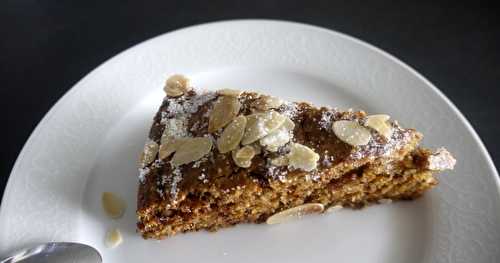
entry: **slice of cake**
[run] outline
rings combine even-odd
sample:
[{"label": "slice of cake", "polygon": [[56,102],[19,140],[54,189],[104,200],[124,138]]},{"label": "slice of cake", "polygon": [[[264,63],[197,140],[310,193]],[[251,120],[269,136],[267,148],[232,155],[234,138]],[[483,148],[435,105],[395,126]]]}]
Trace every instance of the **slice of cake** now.
[{"label": "slice of cake", "polygon": [[287,102],[271,96],[233,90],[199,93],[191,89],[187,79],[177,74],[168,79],[165,88],[167,94],[155,118],[141,158],[140,179],[138,194],[137,223],[138,230],[144,238],[160,239],[181,232],[205,229],[210,231],[244,222],[260,223],[266,221],[271,224],[284,221],[291,217],[307,213],[322,212],[328,208],[347,207],[359,208],[371,203],[413,199],[437,184],[436,172],[453,168],[456,160],[443,148],[433,151],[417,147],[423,135],[412,129],[402,128],[387,115],[368,115],[362,111],[342,111],[334,108],[316,107],[304,102]]}]

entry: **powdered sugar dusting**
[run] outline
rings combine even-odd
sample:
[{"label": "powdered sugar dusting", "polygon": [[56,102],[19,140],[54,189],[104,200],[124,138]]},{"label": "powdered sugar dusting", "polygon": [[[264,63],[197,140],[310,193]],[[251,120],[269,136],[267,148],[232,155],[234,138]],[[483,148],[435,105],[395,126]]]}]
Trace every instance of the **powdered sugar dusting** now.
[{"label": "powdered sugar dusting", "polygon": [[328,110],[322,112],[320,120],[318,122],[319,126],[324,130],[330,130],[332,126],[334,119],[334,113],[336,113],[332,110]]},{"label": "powdered sugar dusting", "polygon": [[167,112],[163,111],[161,111],[160,116],[161,114],[161,118],[160,123],[163,124],[164,124],[165,120],[167,120],[168,117],[167,114],[168,116]]},{"label": "powdered sugar dusting", "polygon": [[166,175],[162,175],[161,180],[161,184],[162,186],[166,184],[167,180],[168,179]]},{"label": "powdered sugar dusting", "polygon": [[[190,131],[187,130],[187,125],[190,118],[192,114],[197,112],[201,106],[209,101],[214,99],[216,95],[214,92],[202,92],[202,93],[187,97],[171,98],[168,99],[168,104],[166,110],[161,112],[161,119],[160,123],[165,125],[165,129],[164,134],[167,136],[176,138],[183,137],[187,137],[190,135]],[[197,126],[200,124],[196,124]]]},{"label": "powdered sugar dusting", "polygon": [[288,174],[286,170],[282,168],[270,165],[270,166],[267,167],[267,176],[278,180],[282,182],[287,182],[287,174]]},{"label": "powdered sugar dusting", "polygon": [[197,112],[200,106],[213,99],[217,96],[214,92],[205,91],[207,92],[198,93],[192,96],[186,97],[182,97],[175,99],[169,99],[169,103],[167,109],[168,115],[177,115],[192,114]]},{"label": "powdered sugar dusting", "polygon": [[151,170],[147,167],[143,168],[139,168],[138,171],[139,169],[139,176],[138,176],[140,183],[144,183],[145,179],[146,181],[146,176],[150,171]]},{"label": "powdered sugar dusting", "polygon": [[163,165],[163,161],[159,159],[158,159],[154,161],[152,165],[152,167],[159,168]]},{"label": "powdered sugar dusting", "polygon": [[175,114],[182,114],[186,113],[185,106],[184,108],[184,103],[186,100],[182,97],[183,98],[175,99],[170,99],[169,102],[167,109],[167,111],[170,115]]},{"label": "powdered sugar dusting", "polygon": [[164,134],[169,137],[179,138],[182,137],[186,137],[188,136],[187,125],[187,120],[186,116],[180,116],[177,118],[173,118],[162,120],[162,124],[165,124],[165,127]]},{"label": "powdered sugar dusting", "polygon": [[[213,100],[217,95],[213,92],[205,92],[187,97],[181,97],[173,99],[169,99],[167,107],[165,111],[161,113],[161,123],[166,124],[169,129],[176,129],[177,126],[185,127],[187,119],[194,113],[196,113],[199,109],[199,107],[211,100]],[[171,119],[172,120],[183,120],[184,125],[180,125],[180,123],[172,123]],[[167,123],[168,124],[175,124],[176,126],[168,127]]]},{"label": "powdered sugar dusting", "polygon": [[325,151],[322,155],[322,157],[321,164],[326,167],[331,167],[334,160],[334,156],[331,155],[330,156],[328,151]]},{"label": "powdered sugar dusting", "polygon": [[292,120],[293,120],[296,115],[297,115],[297,104],[293,102],[285,101],[284,101],[282,105],[279,108],[279,112],[283,115],[287,117]]},{"label": "powdered sugar dusting", "polygon": [[176,167],[172,172],[172,176],[173,174],[170,190],[170,194],[173,199],[175,199],[179,190],[178,189],[178,184],[183,178],[182,172],[181,171],[179,167]]},{"label": "powdered sugar dusting", "polygon": [[380,138],[378,139],[372,139],[367,145],[361,146],[348,157],[354,160],[358,160],[367,157],[386,157],[391,155],[396,150],[400,149],[410,141],[412,132],[408,130],[400,128],[397,124],[393,123],[392,125],[393,131],[391,138],[387,141]]}]

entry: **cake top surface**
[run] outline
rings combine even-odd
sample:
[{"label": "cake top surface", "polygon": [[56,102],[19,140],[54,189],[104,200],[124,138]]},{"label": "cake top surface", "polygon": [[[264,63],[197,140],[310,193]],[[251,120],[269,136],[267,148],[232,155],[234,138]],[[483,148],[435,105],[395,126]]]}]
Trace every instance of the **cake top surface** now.
[{"label": "cake top surface", "polygon": [[227,90],[198,92],[189,87],[186,80],[178,76],[168,80],[165,88],[167,95],[155,117],[141,159],[139,178],[140,183],[147,186],[145,190],[151,198],[165,201],[174,205],[191,191],[213,187],[228,190],[253,184],[268,184],[272,181],[286,182],[297,176],[305,176],[312,180],[320,180],[323,171],[342,165],[389,156],[413,140],[420,140],[421,135],[413,129],[403,129],[394,121],[390,121],[388,115],[367,115],[364,111],[342,110],[326,107],[316,107],[306,102],[289,102],[273,97],[252,92],[243,92],[235,90]]}]

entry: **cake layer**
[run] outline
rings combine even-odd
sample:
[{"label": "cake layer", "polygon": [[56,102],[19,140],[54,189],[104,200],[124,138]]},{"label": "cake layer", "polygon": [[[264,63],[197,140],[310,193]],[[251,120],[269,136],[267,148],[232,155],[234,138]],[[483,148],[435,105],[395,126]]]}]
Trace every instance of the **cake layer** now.
[{"label": "cake layer", "polygon": [[177,233],[205,229],[212,231],[239,223],[258,223],[265,222],[268,217],[278,212],[307,203],[320,203],[327,207],[340,205],[344,207],[360,208],[371,203],[389,200],[410,200],[419,196],[425,191],[437,184],[435,176],[437,171],[429,169],[422,160],[427,160],[431,154],[427,151],[418,149],[405,156],[403,160],[393,160],[389,163],[377,162],[367,164],[343,174],[330,174],[331,180],[317,181],[307,180],[305,176],[298,176],[289,182],[274,181],[270,184],[248,183],[241,187],[225,188],[218,186],[219,180],[211,188],[191,192],[176,206],[168,209],[165,202],[152,203],[148,208],[139,211],[139,229],[144,237],[160,239]]}]

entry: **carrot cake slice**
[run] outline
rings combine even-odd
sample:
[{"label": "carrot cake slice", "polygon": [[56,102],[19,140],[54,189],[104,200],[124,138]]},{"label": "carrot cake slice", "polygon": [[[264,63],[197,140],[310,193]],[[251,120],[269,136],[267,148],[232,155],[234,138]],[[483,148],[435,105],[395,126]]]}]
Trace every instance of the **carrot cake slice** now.
[{"label": "carrot cake slice", "polygon": [[288,102],[278,98],[256,93],[225,89],[214,92],[199,92],[192,89],[187,78],[175,74],[167,80],[165,87],[166,96],[156,115],[140,159],[140,166],[137,210],[138,230],[144,238],[160,239],[177,233],[205,229],[210,231],[244,222],[274,224],[308,213],[319,213],[331,208],[345,207],[360,208],[368,204],[386,202],[390,200],[412,200],[437,184],[436,174],[441,171],[454,168],[455,160],[445,148],[430,150],[418,146],[423,135],[413,129],[404,128],[384,114],[368,115],[363,111],[343,110],[327,107],[317,107],[305,102]]}]

